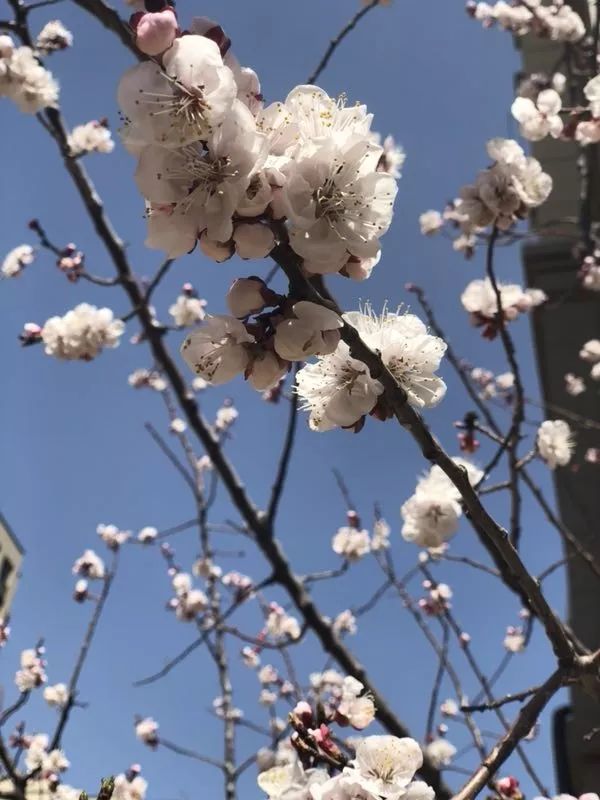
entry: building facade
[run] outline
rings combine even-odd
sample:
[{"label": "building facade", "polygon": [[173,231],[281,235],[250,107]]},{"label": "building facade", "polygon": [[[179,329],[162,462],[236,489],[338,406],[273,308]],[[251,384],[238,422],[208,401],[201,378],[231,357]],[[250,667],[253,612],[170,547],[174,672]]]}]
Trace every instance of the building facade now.
[{"label": "building facade", "polygon": [[[600,339],[600,296],[595,292],[583,290],[578,279],[581,256],[581,223],[584,213],[592,224],[600,224],[600,159],[597,145],[585,151],[575,144],[548,138],[533,145],[533,153],[553,179],[554,187],[549,199],[536,213],[531,226],[541,236],[523,248],[523,264],[528,285],[543,289],[549,297],[548,303],[532,316],[533,330],[545,418],[567,420],[576,433],[578,472],[565,469],[555,471],[554,480],[561,521],[600,565],[600,535],[597,522],[600,517],[600,473],[597,465],[584,462],[583,456],[587,449],[600,447],[600,402],[597,389],[587,378],[590,369],[577,356],[583,344],[590,339]],[[558,712],[554,717],[555,763],[559,791],[577,796],[585,792],[598,792],[600,788],[600,736],[585,737],[600,726],[600,707],[579,689],[571,691],[570,704]],[[580,558],[574,557],[567,561],[567,595],[569,624],[578,638],[592,650],[600,649],[600,580]],[[525,74],[567,72],[560,61],[564,54],[564,45],[529,35],[519,42]],[[596,0],[568,0],[593,30]],[[566,373],[575,373],[586,379],[587,391],[572,397],[565,389]],[[570,88],[576,98],[587,78],[575,75]]]},{"label": "building facade", "polygon": [[6,619],[9,613],[19,577],[24,551],[19,541],[4,518],[0,513],[0,619]]}]

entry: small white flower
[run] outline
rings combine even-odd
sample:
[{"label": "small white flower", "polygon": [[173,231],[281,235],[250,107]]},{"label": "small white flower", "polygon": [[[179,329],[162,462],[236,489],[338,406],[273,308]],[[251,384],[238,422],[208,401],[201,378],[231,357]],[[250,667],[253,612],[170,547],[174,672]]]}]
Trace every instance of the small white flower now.
[{"label": "small white flower", "polygon": [[535,101],[527,97],[517,97],[513,103],[511,109],[512,115],[520,124],[520,131],[523,137],[531,141],[538,141],[550,135],[554,138],[559,137],[563,129],[563,123],[559,113],[562,107],[562,101],[558,92],[553,89],[547,89],[540,92]]},{"label": "small white flower", "polygon": [[503,643],[506,650],[512,653],[517,653],[522,652],[525,648],[526,640],[521,628],[509,626],[506,633]]},{"label": "small white flower", "polygon": [[158,530],[154,527],[148,526],[141,529],[138,533],[137,538],[140,542],[145,544],[154,541],[158,535]]},{"label": "small white flower", "polygon": [[574,443],[572,431],[568,424],[562,420],[546,420],[540,425],[537,435],[537,446],[539,454],[551,469],[568,464],[571,459],[574,449]]},{"label": "small white flower", "polygon": [[333,620],[332,628],[337,635],[346,634],[354,635],[357,631],[357,625],[355,615],[349,610],[344,610]]},{"label": "small white flower", "polygon": [[389,540],[391,529],[388,523],[382,518],[375,520],[373,528],[373,533],[371,539],[371,550],[375,552],[381,550],[388,548],[390,544]]},{"label": "small white flower", "polygon": [[97,528],[97,533],[110,550],[118,550],[124,543],[130,539],[131,535],[131,531],[121,531],[116,525],[110,525],[100,524]]},{"label": "small white flower", "polygon": [[135,725],[135,734],[138,739],[145,744],[154,747],[158,742],[158,734],[159,724],[153,719],[149,717],[137,721]]},{"label": "small white flower", "polygon": [[59,683],[52,686],[45,687],[43,693],[44,699],[48,704],[49,706],[61,709],[65,707],[69,701],[69,692],[67,686],[63,683]]},{"label": "small white flower", "polygon": [[450,764],[457,751],[455,746],[447,740],[443,738],[436,738],[425,747],[425,753],[434,767],[441,768]]},{"label": "small white flower", "polygon": [[33,262],[35,255],[34,249],[30,245],[24,244],[15,248],[8,253],[3,261],[1,269],[2,275],[6,278],[16,277],[22,272],[24,268]]},{"label": "small white flower", "polygon": [[172,316],[177,327],[190,327],[201,321],[205,318],[205,314],[206,300],[201,299],[187,294],[183,294],[177,297],[175,304],[171,305],[168,312]]},{"label": "small white flower", "polygon": [[350,676],[345,678],[343,682],[341,700],[337,710],[338,714],[345,718],[351,726],[358,730],[362,730],[374,721],[376,711],[374,703],[369,694],[362,694],[364,690],[363,683]]},{"label": "small white flower", "polygon": [[440,707],[440,710],[443,716],[448,717],[456,717],[459,712],[459,705],[453,698],[449,698],[443,702]]},{"label": "small white flower", "polygon": [[105,568],[104,563],[93,550],[89,549],[84,552],[82,556],[76,560],[72,568],[73,574],[81,575],[89,579],[102,579],[105,575]]},{"label": "small white flower", "polygon": [[36,40],[36,48],[45,55],[54,51],[69,48],[73,43],[73,34],[58,20],[52,20],[47,23],[40,32]]},{"label": "small white flower", "polygon": [[593,339],[586,342],[582,347],[578,356],[583,360],[593,364],[600,361],[600,340],[596,339]]},{"label": "small white flower", "polygon": [[369,533],[366,529],[358,530],[352,527],[345,526],[338,529],[332,540],[332,548],[335,553],[350,561],[356,561],[370,552],[370,540]]},{"label": "small white flower", "polygon": [[110,154],[114,148],[114,142],[109,128],[105,121],[93,120],[84,124],[75,127],[68,136],[68,145],[71,152],[74,156],[95,152],[103,154]]},{"label": "small white flower", "polygon": [[588,81],[583,90],[586,97],[589,102],[589,106],[592,117],[596,118],[600,117],[600,75],[598,75]]},{"label": "small white flower", "polygon": [[435,210],[430,210],[421,214],[419,218],[420,230],[423,235],[431,235],[437,233],[444,226],[444,221],[440,212]]}]

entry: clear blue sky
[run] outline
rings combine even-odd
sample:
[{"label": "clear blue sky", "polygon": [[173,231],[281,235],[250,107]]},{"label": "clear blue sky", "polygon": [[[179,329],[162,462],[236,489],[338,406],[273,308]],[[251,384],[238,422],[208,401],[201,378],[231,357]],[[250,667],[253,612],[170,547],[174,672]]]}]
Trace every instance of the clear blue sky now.
[{"label": "clear blue sky", "polygon": [[[125,344],[90,364],[54,362],[38,348],[20,349],[16,338],[25,321],[42,321],[83,301],[109,305],[119,314],[128,310],[120,290],[68,284],[45,254],[20,279],[0,283],[2,472],[0,508],[28,550],[13,611],[13,637],[0,662],[8,699],[15,693],[12,679],[20,650],[45,636],[50,682],[66,680],[90,610],[72,603],[70,564],[87,547],[101,548],[94,531],[101,521],[136,530],[147,524],[164,528],[190,518],[193,511],[184,487],[142,428],[147,419],[166,429],[159,397],[129,389],[126,378],[133,369],[150,365],[146,349]],[[517,57],[508,34],[484,31],[465,16],[462,1],[396,0],[390,8],[375,9],[339,50],[320,83],[329,92],[367,103],[382,134],[392,133],[408,152],[392,228],[383,241],[383,259],[368,283],[357,284],[336,278],[330,286],[345,308],[365,298],[375,305],[412,302],[403,289],[406,280],[424,285],[456,347],[470,362],[505,371],[498,344],[485,343],[470,326],[457,298],[468,281],[483,274],[481,257],[465,263],[444,240],[426,240],[419,235],[417,216],[428,208],[439,208],[486,163],[485,140],[515,132],[507,114]],[[73,765],[66,782],[93,790],[99,778],[139,760],[150,783],[149,800],[219,796],[221,776],[210,769],[165,752],[149,753],[134,739],[133,714],[154,715],[166,737],[206,753],[218,754],[218,728],[206,711],[218,688],[206,655],[199,653],[159,684],[140,690],[130,686],[194,638],[193,631],[164,612],[170,589],[157,551],[125,551],[121,571],[81,684],[81,698],[91,703],[86,711],[76,710],[63,744]],[[412,491],[423,460],[399,428],[370,421],[359,437],[341,431],[316,436],[301,425],[295,461],[277,532],[299,573],[335,564],[329,541],[345,515],[330,471],[341,469],[366,521],[375,500],[393,527],[393,548],[398,564],[410,566],[417,553],[399,538],[399,507]],[[3,99],[0,109],[5,144],[2,155],[0,254],[30,239],[26,221],[37,216],[57,243],[76,241],[91,272],[110,276],[112,269],[86,218],[51,141],[39,125]],[[267,101],[281,99],[313,70],[329,39],[355,10],[355,0],[289,2],[208,0],[199,7],[186,0],[177,6],[183,23],[196,13],[219,19],[233,39],[236,56],[259,72]],[[400,716],[421,737],[436,663],[425,642],[395,598],[389,597],[350,642]],[[61,103],[70,125],[105,116],[117,127],[116,84],[133,57],[113,37],[70,2],[34,14],[34,27],[57,15],[75,33],[75,47],[52,58],[50,66],[61,81]],[[239,380],[223,391],[213,390],[203,401],[209,417],[228,393],[241,411],[229,452],[256,502],[264,503],[277,452],[285,408],[267,405]],[[491,580],[443,565],[436,574],[455,588],[454,607],[488,670],[500,660],[505,626],[517,623],[518,603]],[[132,179],[134,162],[119,145],[111,156],[91,156],[86,162],[140,274],[152,275],[161,257],[143,247],[143,208]],[[224,311],[224,293],[232,278],[268,268],[235,260],[216,266],[195,253],[178,261],[155,301],[162,317],[184,281],[191,281],[215,313]],[[348,580],[316,592],[324,612],[333,615],[367,597],[378,579],[372,563],[357,566]],[[524,517],[524,555],[533,570],[544,568],[560,553],[555,536],[530,503]],[[537,632],[527,654],[518,656],[499,690],[518,690],[545,679],[551,667],[547,646]],[[447,366],[442,370],[450,386],[446,401],[427,416],[448,450],[456,452],[454,422],[470,408]],[[236,664],[237,701],[254,719],[267,718],[254,710],[257,681]],[[526,320],[515,324],[531,395],[538,394]],[[525,746],[552,785],[547,725],[538,740]],[[53,717],[39,696],[28,707],[28,730],[47,730]],[[520,251],[504,249],[498,262],[502,279],[520,279]],[[471,530],[465,522],[452,547],[457,554],[480,554]],[[322,664],[310,642],[298,657],[302,677]],[[267,573],[261,559],[247,546],[247,558],[236,566],[259,578]],[[195,554],[194,533],[176,539],[179,562],[189,563]],[[220,493],[214,520],[233,516],[224,491]],[[558,578],[549,583],[552,602],[561,608],[564,594]],[[260,796],[249,772],[242,797]],[[449,737],[459,744],[465,741],[459,725],[453,725]],[[489,504],[506,523],[506,508],[495,500]],[[513,765],[526,790],[532,789],[518,764]],[[476,690],[469,676],[464,683],[471,696]],[[492,716],[483,728],[499,730]],[[245,740],[239,748],[243,757],[251,744]]]}]

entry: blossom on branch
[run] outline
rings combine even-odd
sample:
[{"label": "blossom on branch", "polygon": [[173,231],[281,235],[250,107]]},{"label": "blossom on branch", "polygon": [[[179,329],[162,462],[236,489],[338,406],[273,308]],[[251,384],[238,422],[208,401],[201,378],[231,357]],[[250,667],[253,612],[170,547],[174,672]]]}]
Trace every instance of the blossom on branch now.
[{"label": "blossom on branch", "polygon": [[86,303],[81,303],[62,317],[56,316],[46,320],[40,334],[47,354],[62,360],[78,360],[89,361],[100,354],[105,347],[114,348],[118,346],[120,338],[126,327],[120,319],[114,319],[113,311],[108,308],[98,308]]},{"label": "blossom on branch", "polygon": [[[407,394],[410,404],[420,408],[435,406],[443,397],[446,390],[445,382],[435,374],[446,349],[445,342],[427,333],[426,326],[414,314],[384,312],[378,317],[367,304],[363,311],[344,314],[342,319],[355,327],[363,340],[370,348],[379,352],[383,362]],[[367,367],[351,355],[347,344],[341,340],[335,351],[303,367],[297,374],[297,390],[305,409],[310,411],[310,425],[313,430],[323,431],[338,427],[353,427],[367,414],[372,413],[384,419],[390,414],[379,402],[384,388],[379,381],[372,378]]]}]

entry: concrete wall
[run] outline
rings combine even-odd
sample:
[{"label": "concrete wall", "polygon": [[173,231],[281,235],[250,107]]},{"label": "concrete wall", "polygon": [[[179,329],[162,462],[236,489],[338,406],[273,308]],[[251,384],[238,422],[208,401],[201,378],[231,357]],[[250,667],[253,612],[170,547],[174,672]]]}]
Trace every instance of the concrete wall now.
[{"label": "concrete wall", "polygon": [[[592,338],[600,338],[600,297],[597,293],[582,291],[578,286],[577,228],[567,223],[553,224],[558,218],[578,219],[580,211],[580,182],[577,160],[582,154],[576,145],[550,139],[533,145],[533,153],[555,180],[551,198],[536,213],[531,226],[545,237],[525,246],[523,252],[527,284],[544,289],[550,298],[549,303],[534,315],[532,322],[546,418],[568,418],[560,409],[600,422],[600,404],[597,387],[592,383],[584,394],[572,398],[565,390],[564,374],[573,371],[585,377],[590,370],[577,356],[583,343]],[[584,735],[600,725],[600,707],[579,690],[571,692],[571,707],[555,719],[557,742],[555,757],[560,791],[576,795],[600,790],[600,735],[585,742]],[[576,474],[567,468],[555,471],[555,486],[561,519],[600,564],[600,467],[582,462],[587,447],[600,447],[600,430],[577,427],[577,460],[581,465]],[[600,581],[579,558],[571,558],[567,566],[568,620],[576,635],[591,649],[600,648]],[[528,36],[520,45],[525,72],[551,72],[561,52],[561,46]],[[600,219],[600,160],[595,152],[592,165],[594,190],[592,212],[595,219]],[[549,527],[529,534],[539,538],[542,547],[543,537],[556,535]],[[587,2],[570,3],[583,15],[587,15]]]}]

